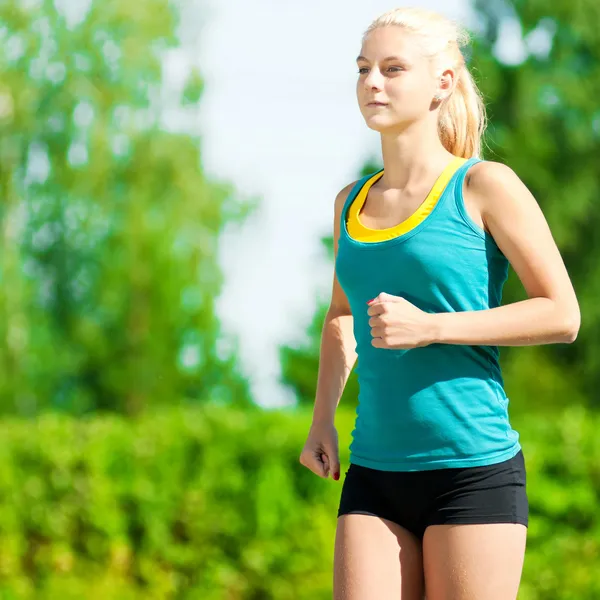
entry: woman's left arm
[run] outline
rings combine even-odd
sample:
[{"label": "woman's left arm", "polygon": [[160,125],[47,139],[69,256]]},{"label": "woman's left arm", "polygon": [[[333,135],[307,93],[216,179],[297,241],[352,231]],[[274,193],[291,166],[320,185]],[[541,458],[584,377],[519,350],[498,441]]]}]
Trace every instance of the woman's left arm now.
[{"label": "woman's left arm", "polygon": [[561,256],[546,220],[536,200],[512,169],[500,163],[484,161],[471,167],[464,185],[465,201],[480,208],[483,222],[523,284],[529,299],[485,310],[433,314],[434,343],[478,345],[519,346],[558,343],[571,343],[576,339],[580,325],[580,310],[574,289]]}]

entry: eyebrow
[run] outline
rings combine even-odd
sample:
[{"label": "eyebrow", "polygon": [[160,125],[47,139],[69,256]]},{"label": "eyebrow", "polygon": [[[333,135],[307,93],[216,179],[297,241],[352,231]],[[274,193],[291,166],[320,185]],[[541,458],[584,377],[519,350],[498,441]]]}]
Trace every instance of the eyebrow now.
[{"label": "eyebrow", "polygon": [[[394,61],[405,62],[401,58],[394,56],[390,56],[385,58],[382,62],[390,61]],[[367,58],[361,55],[359,55],[356,60],[357,62],[363,60],[361,61],[369,62]]]}]

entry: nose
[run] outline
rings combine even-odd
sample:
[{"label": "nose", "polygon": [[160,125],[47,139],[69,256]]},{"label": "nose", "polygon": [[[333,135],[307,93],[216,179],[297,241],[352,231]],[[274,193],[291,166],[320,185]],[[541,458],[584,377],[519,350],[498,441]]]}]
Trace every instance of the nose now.
[{"label": "nose", "polygon": [[364,80],[364,84],[366,89],[370,89],[372,90],[376,89],[378,90],[382,89],[383,83],[383,77],[379,69],[373,68],[369,72],[367,76]]}]

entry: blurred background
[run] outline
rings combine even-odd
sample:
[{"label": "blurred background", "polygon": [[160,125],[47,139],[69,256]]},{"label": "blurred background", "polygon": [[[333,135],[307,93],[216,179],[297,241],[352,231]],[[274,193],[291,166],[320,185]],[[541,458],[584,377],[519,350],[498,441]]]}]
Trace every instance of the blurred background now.
[{"label": "blurred background", "polygon": [[[331,287],[333,199],[342,186],[380,167],[378,136],[364,126],[354,95],[360,36],[374,17],[396,5],[379,0],[288,3],[271,0],[146,0],[137,4],[113,0],[6,0],[0,4],[0,531],[0,599],[109,599],[296,600],[330,598],[335,517],[342,481],[321,480],[297,462],[310,425],[316,383],[320,334]],[[513,426],[520,432],[527,465],[531,518],[521,594],[523,600],[584,600],[600,598],[600,344],[598,337],[600,278],[600,173],[600,5],[594,0],[467,0],[416,2],[464,22],[475,36],[467,59],[487,102],[490,119],[484,158],[505,162],[519,174],[541,204],[577,289],[583,324],[575,344],[501,350]],[[343,474],[346,469],[358,387],[352,374],[336,416]],[[509,303],[526,295],[512,272],[503,297]]]}]

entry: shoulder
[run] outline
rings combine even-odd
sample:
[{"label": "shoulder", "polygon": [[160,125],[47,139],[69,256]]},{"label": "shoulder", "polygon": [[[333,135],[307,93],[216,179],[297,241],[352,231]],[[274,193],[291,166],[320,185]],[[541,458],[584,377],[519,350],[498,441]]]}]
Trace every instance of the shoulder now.
[{"label": "shoulder", "polygon": [[538,203],[532,194],[513,169],[502,163],[490,161],[482,161],[473,165],[469,170],[465,178],[464,195],[471,203],[477,206],[487,229],[494,223],[502,223],[509,227],[517,220],[527,220],[540,211]]},{"label": "shoulder", "polygon": [[335,211],[336,215],[340,215],[348,197],[355,186],[361,180],[357,180],[347,185],[338,192],[335,199]]},{"label": "shoulder", "polygon": [[465,178],[464,190],[465,196],[478,206],[484,214],[510,209],[511,205],[520,204],[534,199],[528,189],[516,173],[508,166],[499,162],[487,161],[482,161],[475,164],[469,169]]},{"label": "shoulder", "polygon": [[526,189],[524,184],[516,173],[507,165],[489,160],[484,160],[474,164],[467,172],[465,179],[465,184],[464,189],[467,194],[483,205],[487,204],[487,201],[503,196],[519,195]]},{"label": "shoulder", "polygon": [[494,193],[508,186],[522,185],[521,181],[515,172],[509,167],[502,163],[491,161],[480,161],[471,166],[466,175],[465,180],[465,189],[471,193],[477,195],[485,195],[488,193]]}]

